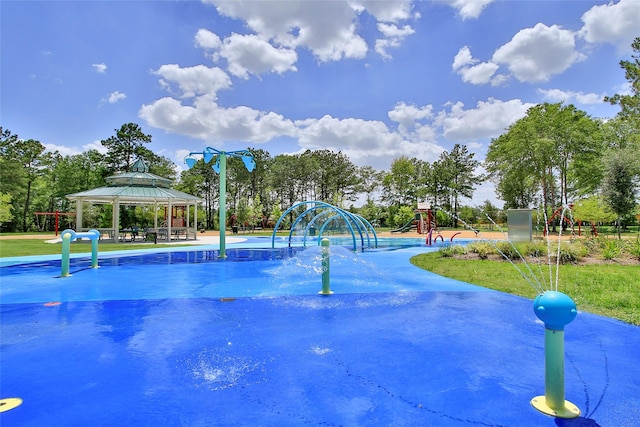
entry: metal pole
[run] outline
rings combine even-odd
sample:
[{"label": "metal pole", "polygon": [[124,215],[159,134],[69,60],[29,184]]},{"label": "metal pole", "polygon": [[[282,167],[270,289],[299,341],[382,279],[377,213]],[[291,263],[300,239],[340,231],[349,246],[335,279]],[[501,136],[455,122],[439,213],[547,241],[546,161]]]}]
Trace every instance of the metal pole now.
[{"label": "metal pole", "polygon": [[329,295],[333,293],[330,289],[330,240],[324,237],[321,241],[321,249],[322,271],[322,291],[319,293],[322,295]]},{"label": "metal pole", "polygon": [[220,194],[219,198],[220,208],[219,214],[220,240],[220,258],[226,258],[226,236],[225,238],[226,230],[226,153],[221,151],[220,156]]},{"label": "metal pole", "polygon": [[92,263],[91,268],[98,268],[98,244],[99,240],[100,232],[92,229],[88,232],[92,234],[93,234],[93,238],[91,239],[92,251]]},{"label": "metal pole", "polygon": [[66,230],[61,234],[62,246],[61,274],[61,277],[69,277],[70,261],[70,245],[71,241],[74,236],[72,232],[68,232]]},{"label": "metal pole", "polygon": [[564,408],[565,402],[564,362],[564,331],[556,331],[545,328],[545,394],[546,404],[553,409]]}]

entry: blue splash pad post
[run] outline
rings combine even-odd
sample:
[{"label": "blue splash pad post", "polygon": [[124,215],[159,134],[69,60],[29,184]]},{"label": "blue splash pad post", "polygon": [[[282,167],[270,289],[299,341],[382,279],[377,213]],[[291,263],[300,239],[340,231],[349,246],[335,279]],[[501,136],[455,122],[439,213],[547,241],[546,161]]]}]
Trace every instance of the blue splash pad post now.
[{"label": "blue splash pad post", "polygon": [[534,299],[534,314],[545,323],[545,396],[535,396],[531,401],[531,405],[536,409],[545,414],[561,418],[577,418],[580,414],[580,409],[574,404],[565,399],[564,366],[564,326],[570,323],[576,317],[577,313],[575,302],[565,294],[555,291],[546,291]]}]

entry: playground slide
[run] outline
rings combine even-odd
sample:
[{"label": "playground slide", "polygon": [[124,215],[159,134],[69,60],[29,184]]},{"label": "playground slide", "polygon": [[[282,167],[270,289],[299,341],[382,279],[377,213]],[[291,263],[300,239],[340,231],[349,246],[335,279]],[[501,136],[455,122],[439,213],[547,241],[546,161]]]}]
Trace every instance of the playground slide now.
[{"label": "playground slide", "polygon": [[411,220],[401,227],[394,229],[389,232],[393,233],[398,232],[403,232],[401,233],[407,232],[416,227],[415,223],[414,225],[415,220],[413,219],[411,219]]}]

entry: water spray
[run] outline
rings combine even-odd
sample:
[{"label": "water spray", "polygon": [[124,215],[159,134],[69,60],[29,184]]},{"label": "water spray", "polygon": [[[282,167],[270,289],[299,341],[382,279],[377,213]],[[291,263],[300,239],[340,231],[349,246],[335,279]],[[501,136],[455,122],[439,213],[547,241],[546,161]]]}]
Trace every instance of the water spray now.
[{"label": "water spray", "polygon": [[324,237],[321,241],[321,249],[322,271],[322,289],[318,294],[325,295],[330,295],[334,293],[330,289],[330,240]]}]

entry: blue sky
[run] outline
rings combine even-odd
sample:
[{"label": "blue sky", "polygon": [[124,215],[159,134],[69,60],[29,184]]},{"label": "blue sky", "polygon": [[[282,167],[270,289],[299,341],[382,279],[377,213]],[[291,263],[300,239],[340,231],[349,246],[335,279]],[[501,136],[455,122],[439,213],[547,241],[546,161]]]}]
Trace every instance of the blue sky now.
[{"label": "blue sky", "polygon": [[[24,139],[39,139],[48,149],[71,155],[96,147],[124,123],[135,122],[154,138],[148,148],[171,159],[182,169],[185,153],[208,146],[220,149],[262,148],[273,155],[325,148],[347,154],[355,164],[387,171],[393,159],[403,155],[433,161],[456,143],[464,144],[483,161],[489,143],[535,104],[547,101],[572,103],[595,117],[613,117],[618,110],[602,102],[603,96],[629,91],[618,61],[629,58],[631,41],[640,34],[640,0],[598,1],[505,1],[483,0],[398,1],[357,0],[308,1],[4,1],[0,2],[1,36],[1,125]],[[487,199],[501,206],[490,183],[485,183],[467,203],[480,204]]]}]

